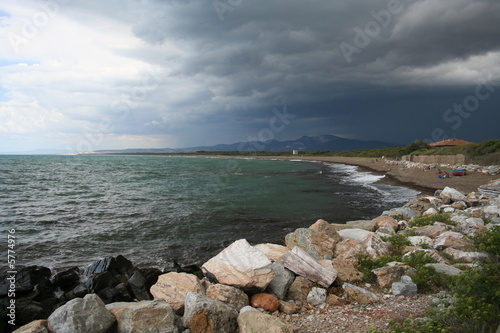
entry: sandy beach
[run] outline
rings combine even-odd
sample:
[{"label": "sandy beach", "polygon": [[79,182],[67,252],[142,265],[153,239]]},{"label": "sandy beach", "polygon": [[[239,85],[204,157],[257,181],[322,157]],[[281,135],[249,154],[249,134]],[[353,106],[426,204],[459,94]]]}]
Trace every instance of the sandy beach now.
[{"label": "sandy beach", "polygon": [[[320,161],[332,163],[339,163],[358,166],[360,171],[368,171],[376,174],[385,175],[385,177],[379,180],[378,183],[408,187],[416,190],[426,195],[432,195],[437,190],[448,186],[463,192],[467,193],[476,191],[479,186],[487,183],[492,180],[500,178],[499,174],[494,176],[477,172],[470,172],[465,176],[451,177],[447,179],[438,178],[437,169],[431,169],[426,171],[416,168],[407,168],[398,164],[393,164],[383,159],[356,157],[338,157],[316,156],[255,156],[255,158],[297,160],[297,159],[304,160]],[[451,175],[451,169],[447,168],[441,168],[442,172],[446,171]]]}]

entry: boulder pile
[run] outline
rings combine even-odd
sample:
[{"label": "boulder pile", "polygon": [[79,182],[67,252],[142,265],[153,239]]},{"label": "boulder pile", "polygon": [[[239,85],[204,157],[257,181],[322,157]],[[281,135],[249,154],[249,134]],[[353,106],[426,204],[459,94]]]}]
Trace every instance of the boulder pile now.
[{"label": "boulder pile", "polygon": [[[362,282],[363,274],[357,268],[360,256],[376,258],[389,254],[393,249],[387,237],[411,229],[410,245],[402,249],[406,256],[419,251],[436,259],[436,263],[430,264],[436,271],[456,276],[462,272],[455,264],[470,265],[485,258],[487,254],[471,250],[472,245],[467,236],[474,236],[500,223],[500,197],[491,194],[473,193],[465,194],[448,187],[432,196],[417,197],[404,206],[388,210],[372,220],[349,221],[345,224],[332,224],[320,219],[308,228],[300,228],[285,236],[284,244],[250,244],[244,239],[237,240],[201,266],[178,267],[176,271],[162,272],[157,269],[139,269],[122,256],[98,260],[81,272],[78,268],[68,269],[52,277],[50,269],[43,267],[27,267],[16,275],[18,313],[16,333],[143,332],[294,332],[295,328],[278,313],[291,314],[322,306],[344,306],[349,303],[366,304],[376,303],[389,294],[405,297],[417,292],[417,285],[411,280],[416,269],[399,262],[392,262],[371,272],[371,283]],[[447,224],[437,221],[424,226],[408,227],[415,218],[449,212],[452,223]],[[5,279],[0,288],[1,308],[5,310],[6,290],[9,282]]]}]

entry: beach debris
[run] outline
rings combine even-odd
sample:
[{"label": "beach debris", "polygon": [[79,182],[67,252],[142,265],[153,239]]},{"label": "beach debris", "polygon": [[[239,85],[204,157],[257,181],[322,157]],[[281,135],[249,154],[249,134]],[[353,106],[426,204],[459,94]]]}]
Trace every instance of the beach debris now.
[{"label": "beach debris", "polygon": [[296,246],[284,256],[282,258],[285,267],[298,275],[302,276],[327,288],[333,283],[339,273],[331,267],[326,267],[322,265],[311,256],[299,247]]}]

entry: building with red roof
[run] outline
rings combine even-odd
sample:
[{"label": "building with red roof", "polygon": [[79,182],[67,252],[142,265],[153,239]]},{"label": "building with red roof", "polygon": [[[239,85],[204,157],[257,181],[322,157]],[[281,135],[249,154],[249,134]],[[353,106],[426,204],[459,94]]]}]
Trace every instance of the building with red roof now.
[{"label": "building with red roof", "polygon": [[467,141],[454,138],[449,138],[451,139],[448,139],[433,143],[428,144],[433,147],[442,148],[456,146],[465,145],[473,143],[474,142],[469,142]]}]

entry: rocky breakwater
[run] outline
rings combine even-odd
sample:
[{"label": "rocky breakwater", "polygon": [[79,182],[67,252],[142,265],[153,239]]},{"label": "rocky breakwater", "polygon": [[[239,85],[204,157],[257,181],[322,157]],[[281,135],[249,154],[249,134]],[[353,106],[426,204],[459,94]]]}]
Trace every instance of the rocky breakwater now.
[{"label": "rocky breakwater", "polygon": [[[396,302],[399,298],[418,293],[418,286],[412,279],[419,270],[405,262],[404,258],[418,252],[433,259],[433,263],[423,265],[443,274],[454,275],[461,274],[463,265],[473,265],[488,255],[474,250],[468,236],[476,235],[500,223],[500,198],[490,192],[465,194],[447,187],[433,195],[415,198],[403,207],[394,208],[371,220],[349,221],[344,224],[332,224],[320,219],[308,228],[299,228],[285,237],[284,244],[258,244],[253,246],[244,239],[238,240],[201,266],[180,267],[174,272],[163,272],[153,269],[138,269],[123,257],[107,258],[95,262],[80,275],[78,269],[67,270],[51,277],[50,271],[42,267],[27,268],[18,274],[16,284],[23,293],[18,301],[27,303],[26,308],[18,310],[20,323],[23,311],[25,325],[17,329],[16,333],[109,332],[293,332],[308,324],[300,320],[302,313],[307,313],[308,323],[314,322],[315,314],[325,314],[330,309],[383,303],[389,299]],[[405,235],[406,245],[398,249],[402,261],[392,262],[364,273],[359,268],[361,258],[378,258],[395,253],[397,244],[389,240],[396,235]],[[333,331],[336,326],[331,320],[322,322],[322,331]],[[414,225],[424,217],[428,222],[424,225]],[[500,181],[489,185],[500,186]]]}]

